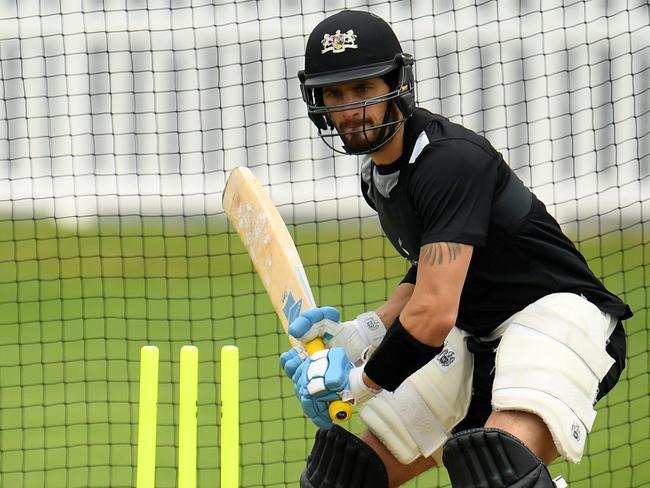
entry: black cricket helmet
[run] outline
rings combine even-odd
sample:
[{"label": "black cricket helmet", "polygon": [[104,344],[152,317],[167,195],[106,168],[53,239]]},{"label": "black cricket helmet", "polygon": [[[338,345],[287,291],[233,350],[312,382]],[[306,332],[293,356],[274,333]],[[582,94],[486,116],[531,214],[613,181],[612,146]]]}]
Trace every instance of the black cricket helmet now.
[{"label": "black cricket helmet", "polygon": [[[310,34],[305,51],[305,69],[298,72],[303,99],[307,105],[308,116],[318,129],[318,134],[329,147],[338,152],[352,154],[368,154],[376,151],[390,141],[415,109],[413,66],[414,61],[412,55],[404,53],[396,36],[389,24],[374,14],[363,11],[344,10],[321,21]],[[353,103],[325,107],[322,96],[323,87],[354,81],[370,79],[380,77],[390,81],[389,93],[378,97],[363,99]],[[363,108],[364,127],[342,132],[336,129],[331,116],[332,112],[349,110],[356,108]],[[384,102],[388,102],[383,122],[379,126],[365,127],[365,107]],[[363,148],[347,146],[343,136],[360,132],[365,135],[367,143]],[[343,141],[343,150],[337,149],[332,142],[337,133]],[[368,137],[368,130],[379,131],[372,142]],[[401,115],[395,115],[394,104]]]}]

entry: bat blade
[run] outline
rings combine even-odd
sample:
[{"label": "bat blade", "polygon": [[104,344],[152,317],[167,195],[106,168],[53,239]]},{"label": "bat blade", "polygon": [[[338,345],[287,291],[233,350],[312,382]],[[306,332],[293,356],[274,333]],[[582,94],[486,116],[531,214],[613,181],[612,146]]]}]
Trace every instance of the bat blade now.
[{"label": "bat blade", "polygon": [[[226,183],[223,195],[223,207],[228,218],[237,231],[248,252],[273,306],[292,344],[306,350],[309,355],[325,348],[322,339],[317,338],[304,345],[288,335],[288,325],[305,310],[316,307],[299,254],[282,218],[269,196],[248,168],[238,167],[232,171]],[[337,400],[329,403],[329,415],[334,422],[341,423],[351,418],[352,411],[349,403]]]},{"label": "bat blade", "polygon": [[[273,306],[286,332],[289,324],[305,310],[315,307],[315,303],[304,268],[292,238],[280,214],[267,193],[249,169],[245,167],[238,167],[231,172],[225,187],[223,197],[223,206],[228,219],[237,231],[248,252]],[[294,345],[299,344],[292,339]]]}]

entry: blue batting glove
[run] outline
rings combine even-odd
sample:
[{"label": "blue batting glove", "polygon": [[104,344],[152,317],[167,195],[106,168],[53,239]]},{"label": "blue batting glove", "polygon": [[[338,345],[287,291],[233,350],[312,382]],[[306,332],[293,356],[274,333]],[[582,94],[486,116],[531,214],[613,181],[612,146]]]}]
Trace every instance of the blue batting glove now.
[{"label": "blue batting glove", "polygon": [[280,355],[280,364],[284,371],[287,376],[291,379],[297,369],[303,362],[305,357],[306,357],[305,353],[294,347],[288,351],[285,352]]},{"label": "blue batting glove", "polygon": [[307,310],[289,324],[288,331],[291,336],[303,343],[307,343],[320,336],[328,348],[334,348],[339,347],[344,348],[351,362],[358,366],[366,362],[369,357],[380,344],[386,332],[384,325],[375,312],[366,312],[359,315],[356,319],[345,322],[340,322],[340,313],[336,308],[325,306]]},{"label": "blue batting glove", "polygon": [[[334,307],[324,306],[326,307],[318,307],[310,309],[304,312],[296,319],[289,324],[288,333],[293,337],[301,341],[306,334],[310,336],[305,339],[305,341],[309,341],[320,335],[326,341],[330,340],[333,336],[331,329],[337,326],[340,319],[340,312]],[[331,324],[330,328],[324,327],[315,327],[322,323]],[[316,333],[308,334],[313,328]]]},{"label": "blue batting glove", "polygon": [[294,388],[304,411],[319,428],[330,428],[333,424],[329,416],[328,408],[329,402],[341,399],[341,393],[349,390],[349,374],[354,367],[343,348],[334,348],[332,349],[319,351],[303,362],[296,368],[292,377]]}]

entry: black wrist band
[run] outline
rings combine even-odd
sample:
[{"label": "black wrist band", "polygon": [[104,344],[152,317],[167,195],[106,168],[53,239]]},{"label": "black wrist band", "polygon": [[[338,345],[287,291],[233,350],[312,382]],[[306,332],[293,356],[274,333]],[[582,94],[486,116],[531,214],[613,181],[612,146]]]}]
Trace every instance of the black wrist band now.
[{"label": "black wrist band", "polygon": [[369,378],[384,389],[393,391],[408,377],[430,361],[443,350],[444,345],[432,347],[422,343],[412,336],[402,325],[398,317],[386,334],[384,338],[365,366],[364,371]]}]

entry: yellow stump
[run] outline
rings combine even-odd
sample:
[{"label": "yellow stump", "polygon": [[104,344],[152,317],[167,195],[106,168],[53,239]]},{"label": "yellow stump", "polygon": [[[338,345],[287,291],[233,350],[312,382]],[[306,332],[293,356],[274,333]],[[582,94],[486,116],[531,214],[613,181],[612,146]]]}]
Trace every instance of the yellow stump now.
[{"label": "yellow stump", "polygon": [[137,449],[137,461],[136,488],[155,488],[155,472],[157,413],[158,381],[159,349],[154,346],[145,346],[141,348],[140,359],[139,410]]},{"label": "yellow stump", "polygon": [[239,488],[239,349],[235,346],[224,346],[221,350],[221,369],[220,373],[221,389],[221,435],[220,488]]},{"label": "yellow stump", "polygon": [[178,488],[196,488],[197,437],[197,411],[198,389],[198,348],[194,346],[182,346],[180,354],[179,429],[178,464]]}]

